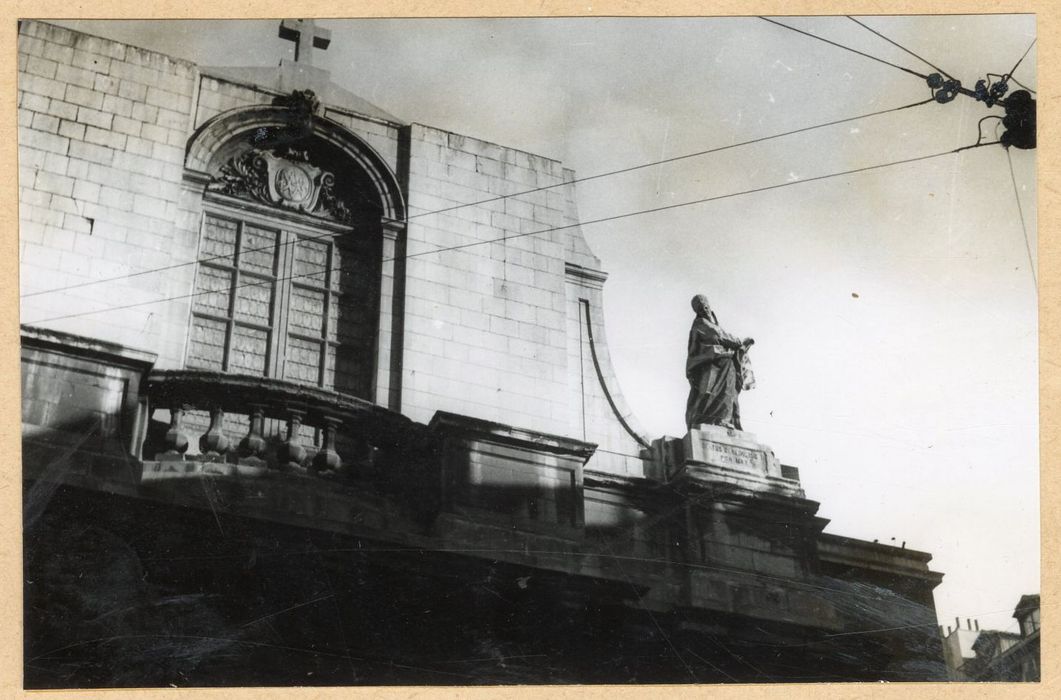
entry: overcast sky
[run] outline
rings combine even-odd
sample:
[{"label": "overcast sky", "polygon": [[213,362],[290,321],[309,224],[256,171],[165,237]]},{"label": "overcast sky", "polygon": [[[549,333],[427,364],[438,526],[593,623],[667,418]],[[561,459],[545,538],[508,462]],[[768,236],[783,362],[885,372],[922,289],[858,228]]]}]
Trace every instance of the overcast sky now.
[{"label": "overcast sky", "polygon": [[[799,467],[806,492],[832,521],[827,531],[929,551],[946,578],[935,594],[941,621],[978,617],[982,627],[1015,629],[1010,615],[1021,594],[1039,591],[1037,294],[1006,152],[996,145],[950,156],[583,227],[586,238],[611,276],[604,290],[608,338],[622,391],[651,434],[683,435],[685,346],[693,293],[708,294],[725,329],[757,340],[752,355],[759,386],[741,399],[744,426],[773,448],[783,463]],[[584,176],[919,101],[931,95],[922,79],[751,17],[726,19],[326,20],[333,44],[315,60],[345,87],[402,118],[560,159]],[[933,104],[579,185],[580,215],[588,220],[955,149],[976,142],[979,118],[1000,112],[963,97],[945,105]],[[864,22],[971,86],[984,74],[1008,72],[1036,36],[1033,16],[868,17]],[[61,23],[208,65],[268,66],[291,54],[291,44],[276,38],[277,22],[80,22]],[[933,70],[846,18],[786,18],[790,24],[923,73]],[[1013,170],[1035,255],[1035,152],[1012,150]],[[1037,88],[1034,47],[1013,77]],[[996,119],[982,123],[987,140],[994,140]]]}]

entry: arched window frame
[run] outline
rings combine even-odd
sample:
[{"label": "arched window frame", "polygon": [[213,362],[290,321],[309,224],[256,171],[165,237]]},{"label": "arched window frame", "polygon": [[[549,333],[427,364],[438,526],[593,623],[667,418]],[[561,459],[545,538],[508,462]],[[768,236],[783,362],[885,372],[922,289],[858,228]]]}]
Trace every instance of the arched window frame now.
[{"label": "arched window frame", "polygon": [[[378,223],[359,221],[358,226],[369,225],[379,237],[379,311],[375,326],[376,341],[372,385],[365,398],[395,410],[400,410],[400,376],[401,334],[392,332],[395,318],[400,318],[401,301],[396,282],[404,275],[404,265],[399,251],[404,247],[406,208],[401,188],[393,171],[374,149],[340,124],[322,116],[314,116],[305,123],[307,137],[331,145],[353,166],[366,175],[379,197],[381,213]],[[263,215],[285,227],[298,230],[308,223],[305,215],[275,207],[261,205],[206,190],[212,179],[216,154],[231,140],[251,131],[287,128],[292,124],[292,107],[283,104],[245,107],[222,113],[203,124],[189,140],[184,168],[185,214],[197,221],[201,237],[202,225],[209,212],[225,216],[235,209],[257,221]],[[334,231],[336,237],[349,234],[351,226],[314,218],[313,229]],[[192,305],[188,305],[188,329],[192,322]],[[275,304],[286,305],[286,300],[278,299]]]}]

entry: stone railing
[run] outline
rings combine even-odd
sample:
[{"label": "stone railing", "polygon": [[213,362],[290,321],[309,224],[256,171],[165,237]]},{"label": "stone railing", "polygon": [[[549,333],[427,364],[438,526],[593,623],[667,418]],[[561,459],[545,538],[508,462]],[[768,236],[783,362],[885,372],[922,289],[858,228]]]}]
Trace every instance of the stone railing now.
[{"label": "stone railing", "polygon": [[[364,400],[317,388],[274,379],[194,370],[151,371],[145,384],[150,410],[169,410],[169,430],[156,430],[143,444],[143,460],[161,465],[153,470],[145,469],[145,480],[150,479],[149,473],[158,471],[159,478],[171,478],[192,469],[175,469],[175,462],[196,463],[203,473],[260,475],[269,470],[324,476],[356,476],[396,467],[410,460],[417,451],[430,450],[430,436],[425,426]],[[191,443],[186,417],[193,411],[206,411],[210,424],[198,438],[199,454],[188,454]],[[226,417],[241,416],[246,429],[243,435],[228,434]],[[318,445],[306,444],[303,427],[318,429]],[[266,425],[285,427],[277,434],[267,434]],[[339,442],[346,447],[341,455]]]}]

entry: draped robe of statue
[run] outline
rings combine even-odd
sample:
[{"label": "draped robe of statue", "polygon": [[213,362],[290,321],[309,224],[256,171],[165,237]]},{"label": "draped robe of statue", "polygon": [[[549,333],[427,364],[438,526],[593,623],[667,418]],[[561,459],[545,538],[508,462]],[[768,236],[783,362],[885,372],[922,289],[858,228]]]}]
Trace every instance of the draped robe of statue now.
[{"label": "draped robe of statue", "polygon": [[686,425],[691,429],[701,424],[717,425],[741,429],[738,402],[738,395],[743,385],[741,360],[744,350],[741,340],[720,328],[714,313],[708,312],[708,317],[698,314],[693,323],[690,331],[686,375],[690,384],[690,392],[687,404]]}]

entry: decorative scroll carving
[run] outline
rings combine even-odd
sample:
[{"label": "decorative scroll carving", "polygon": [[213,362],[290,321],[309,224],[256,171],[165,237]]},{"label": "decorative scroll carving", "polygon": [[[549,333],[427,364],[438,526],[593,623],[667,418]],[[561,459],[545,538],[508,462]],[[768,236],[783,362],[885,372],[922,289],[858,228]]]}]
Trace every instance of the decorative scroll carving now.
[{"label": "decorative scroll carving", "polygon": [[347,224],[353,219],[349,208],[335,194],[335,175],[311,164],[308,151],[289,149],[271,151],[252,148],[226,162],[209,184],[208,189],[228,195],[257,201],[335,220]]},{"label": "decorative scroll carving", "polygon": [[344,202],[336,196],[334,189],[335,179],[333,175],[328,172],[324,172],[322,176],[321,187],[319,198],[322,210],[329,212],[332,218],[344,223],[350,222],[353,216],[351,212]]}]

